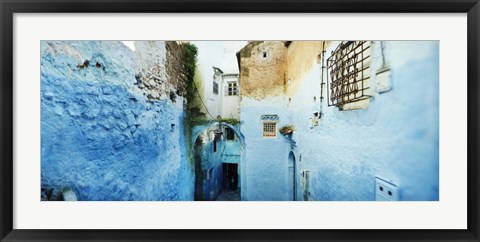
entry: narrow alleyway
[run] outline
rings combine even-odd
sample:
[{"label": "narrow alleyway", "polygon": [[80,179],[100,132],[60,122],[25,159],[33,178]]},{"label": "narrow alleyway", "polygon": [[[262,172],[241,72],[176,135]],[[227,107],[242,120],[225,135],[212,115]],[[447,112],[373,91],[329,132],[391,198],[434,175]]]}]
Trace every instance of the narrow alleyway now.
[{"label": "narrow alleyway", "polygon": [[219,195],[215,201],[240,201],[240,197],[237,191],[224,191]]}]

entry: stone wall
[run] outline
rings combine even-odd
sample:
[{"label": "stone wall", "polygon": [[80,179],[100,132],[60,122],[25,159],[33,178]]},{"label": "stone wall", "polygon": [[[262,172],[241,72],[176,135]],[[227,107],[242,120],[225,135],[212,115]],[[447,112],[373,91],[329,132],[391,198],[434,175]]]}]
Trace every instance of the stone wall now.
[{"label": "stone wall", "polygon": [[[74,191],[80,200],[193,200],[193,167],[187,156],[184,120],[185,116],[183,96],[178,96],[174,103],[167,94],[174,88],[166,83],[176,83],[170,80],[165,70],[166,54],[165,42],[137,42],[135,53],[118,41],[41,41],[41,167],[42,200],[54,200],[61,199],[61,191],[65,189]],[[139,79],[144,85],[141,89]]]},{"label": "stone wall", "polygon": [[[287,49],[284,42],[280,41],[252,41],[242,49],[239,54],[240,62],[240,83],[241,97],[249,97],[257,99],[280,95],[284,93],[284,86],[286,82],[286,72],[285,74],[287,60],[286,59]],[[266,55],[264,58],[264,52]]]}]

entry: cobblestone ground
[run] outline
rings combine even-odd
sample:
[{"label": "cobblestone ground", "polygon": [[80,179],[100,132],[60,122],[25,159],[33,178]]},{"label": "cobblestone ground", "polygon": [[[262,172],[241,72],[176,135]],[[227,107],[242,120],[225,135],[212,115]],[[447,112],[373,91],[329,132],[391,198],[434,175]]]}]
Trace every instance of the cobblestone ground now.
[{"label": "cobblestone ground", "polygon": [[217,197],[216,201],[240,201],[240,197],[237,191],[224,191]]}]

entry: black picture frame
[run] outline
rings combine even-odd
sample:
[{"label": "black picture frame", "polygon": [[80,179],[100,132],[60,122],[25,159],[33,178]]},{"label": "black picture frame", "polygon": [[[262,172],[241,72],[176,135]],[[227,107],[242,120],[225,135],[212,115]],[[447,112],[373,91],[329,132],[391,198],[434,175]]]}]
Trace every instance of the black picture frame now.
[{"label": "black picture frame", "polygon": [[[479,241],[479,187],[478,144],[479,132],[478,128],[479,100],[479,22],[480,5],[478,0],[407,0],[403,1],[393,0],[304,0],[300,1],[288,0],[155,0],[136,1],[132,0],[72,0],[0,0],[1,16],[1,64],[0,68],[1,78],[1,135],[0,162],[1,168],[0,203],[0,241],[62,241],[66,240],[85,241],[268,241],[276,240],[291,241],[332,240],[340,241],[373,240],[386,241],[390,240],[405,241],[417,240],[442,241]],[[14,113],[13,92],[13,13],[84,13],[84,12],[107,13],[154,13],[161,12],[170,13],[174,12],[191,13],[195,12],[226,13],[240,12],[253,13],[269,13],[273,12],[290,13],[314,13],[318,12],[339,13],[356,13],[361,12],[384,13],[402,13],[406,12],[425,13],[468,13],[467,25],[468,29],[468,94],[468,201],[467,205],[468,213],[468,229],[464,230],[25,230],[13,229],[13,139]]]}]

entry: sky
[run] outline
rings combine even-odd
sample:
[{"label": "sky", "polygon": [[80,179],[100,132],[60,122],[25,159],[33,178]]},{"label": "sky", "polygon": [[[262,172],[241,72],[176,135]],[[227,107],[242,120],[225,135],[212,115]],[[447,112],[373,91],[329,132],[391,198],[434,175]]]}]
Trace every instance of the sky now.
[{"label": "sky", "polygon": [[[201,70],[204,75],[208,75],[213,74],[213,66],[217,67],[224,71],[224,73],[238,73],[239,71],[236,57],[236,53],[247,44],[247,41],[192,41],[193,44],[197,46],[198,50],[198,58],[199,66]],[[132,51],[135,51],[134,41],[122,41],[125,45],[129,47]]]},{"label": "sky", "polygon": [[239,71],[236,57],[236,53],[247,44],[247,41],[193,41],[192,43],[196,45],[198,49],[198,59],[199,67],[204,75],[208,76],[213,75],[213,66],[220,68],[224,73],[238,73]]},{"label": "sky", "polygon": [[135,51],[134,41],[122,41],[122,43],[126,45],[128,47],[133,51]]}]

